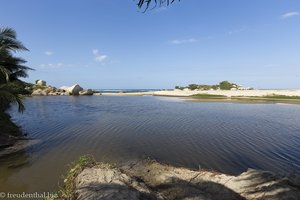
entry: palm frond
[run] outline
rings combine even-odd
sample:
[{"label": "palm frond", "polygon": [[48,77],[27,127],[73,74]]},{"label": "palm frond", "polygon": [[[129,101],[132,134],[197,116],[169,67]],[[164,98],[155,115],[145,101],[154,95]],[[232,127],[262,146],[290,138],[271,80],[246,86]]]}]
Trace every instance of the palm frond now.
[{"label": "palm frond", "polygon": [[28,76],[27,71],[32,69],[24,65],[27,61],[23,59],[15,56],[14,57],[13,53],[19,51],[29,51],[17,38],[16,32],[13,29],[5,27],[6,28],[0,28],[0,107],[0,111],[4,111],[10,103],[17,104],[19,112],[23,112],[25,108],[22,102],[22,96],[19,94],[24,94],[25,86],[19,79],[21,77],[23,78]]},{"label": "palm frond", "polygon": [[18,106],[18,111],[22,113],[25,109],[25,107],[22,101],[22,96],[18,94],[13,93],[11,90],[3,85],[1,85],[0,88],[0,103],[1,109],[11,103],[19,105]]},{"label": "palm frond", "polygon": [[7,37],[5,37],[1,38],[0,36],[0,44],[1,48],[5,48],[15,52],[20,51],[28,51],[28,49],[19,41],[13,38]]},{"label": "palm frond", "polygon": [[1,29],[0,27],[0,38],[5,37],[13,38],[16,39],[16,31],[14,29],[6,27],[2,27]]},{"label": "palm frond", "polygon": [[154,8],[158,6],[168,6],[176,1],[179,1],[180,3],[180,0],[138,0],[138,1],[137,5],[140,9],[144,7],[144,11],[146,11],[151,7],[149,6],[153,5],[153,9]]},{"label": "palm frond", "polygon": [[6,81],[4,82],[8,82],[9,80],[9,73],[10,75],[9,69],[8,71],[6,67],[5,69],[5,67],[0,65],[0,76],[4,78],[3,79]]}]

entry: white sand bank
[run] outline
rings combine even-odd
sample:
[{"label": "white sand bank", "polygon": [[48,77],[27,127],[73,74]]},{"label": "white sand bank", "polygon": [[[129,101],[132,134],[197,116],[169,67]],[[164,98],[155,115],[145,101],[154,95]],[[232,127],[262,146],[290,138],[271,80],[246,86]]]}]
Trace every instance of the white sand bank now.
[{"label": "white sand bank", "polygon": [[223,95],[228,97],[241,96],[256,96],[277,95],[296,96],[300,96],[300,90],[241,90],[231,91],[223,90],[203,91],[186,91],[178,90],[175,90],[171,91],[158,91],[154,92],[154,95],[158,95],[175,96],[190,96],[196,94],[204,94],[219,95]]},{"label": "white sand bank", "polygon": [[195,91],[188,90],[188,91],[179,90],[165,90],[161,91],[142,92],[130,93],[104,93],[101,95],[108,96],[142,96],[146,95],[165,96],[174,96],[185,97],[197,94],[204,94],[219,95],[223,95],[229,97],[246,96],[244,97],[254,96],[258,96],[275,95],[296,96],[300,96],[300,90],[238,90],[234,91],[222,90],[202,91],[193,90]]}]

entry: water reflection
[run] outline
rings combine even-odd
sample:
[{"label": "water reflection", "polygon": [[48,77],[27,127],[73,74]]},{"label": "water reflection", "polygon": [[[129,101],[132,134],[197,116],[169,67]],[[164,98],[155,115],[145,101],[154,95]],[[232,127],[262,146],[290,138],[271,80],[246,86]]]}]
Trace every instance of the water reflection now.
[{"label": "water reflection", "polygon": [[241,104],[189,102],[174,98],[148,97],[35,97],[25,100],[27,111],[22,115],[12,110],[13,119],[27,132],[29,137],[42,141],[29,150],[0,161],[0,185],[7,191],[52,191],[57,189],[58,181],[65,172],[70,162],[85,154],[91,154],[99,161],[118,163],[137,159],[152,158],[167,163],[196,169],[201,168],[211,169],[232,174],[238,174],[250,168],[274,171],[278,173],[300,173],[300,106],[296,105],[291,106],[271,104]]}]

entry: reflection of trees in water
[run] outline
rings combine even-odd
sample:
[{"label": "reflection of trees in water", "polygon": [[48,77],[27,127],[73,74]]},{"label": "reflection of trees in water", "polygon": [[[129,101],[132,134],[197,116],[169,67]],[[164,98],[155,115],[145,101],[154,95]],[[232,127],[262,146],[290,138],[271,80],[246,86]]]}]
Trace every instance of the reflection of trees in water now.
[{"label": "reflection of trees in water", "polygon": [[28,187],[28,185],[22,183],[22,182],[23,181],[18,179],[14,176],[19,173],[23,168],[31,165],[31,157],[29,153],[27,151],[23,150],[24,151],[20,151],[17,153],[11,154],[7,156],[0,158],[0,183],[2,192],[8,192],[23,191],[27,191]]}]

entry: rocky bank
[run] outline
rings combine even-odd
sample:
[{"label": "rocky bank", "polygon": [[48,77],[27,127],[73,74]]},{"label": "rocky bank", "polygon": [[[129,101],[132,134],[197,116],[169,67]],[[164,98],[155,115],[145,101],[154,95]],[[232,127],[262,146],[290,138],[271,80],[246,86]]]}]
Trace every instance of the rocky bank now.
[{"label": "rocky bank", "polygon": [[91,89],[83,89],[79,84],[75,84],[71,86],[63,86],[59,88],[54,87],[48,85],[47,87],[46,81],[42,80],[37,80],[35,85],[34,85],[30,88],[27,89],[32,91],[32,96],[45,96],[50,95],[54,96],[61,95],[92,95],[96,92]]},{"label": "rocky bank", "polygon": [[73,180],[74,187],[70,199],[84,200],[93,199],[117,200],[126,199],[130,200],[145,199],[164,199],[173,200],[177,199],[194,200],[284,200],[300,200],[300,180],[299,175],[292,175],[288,177],[279,175],[269,172],[250,169],[247,171],[237,176],[233,176],[210,171],[201,170],[197,171],[162,164],[155,161],[147,160],[134,162],[118,167],[114,167],[104,164],[97,164],[83,168],[77,174]]}]

